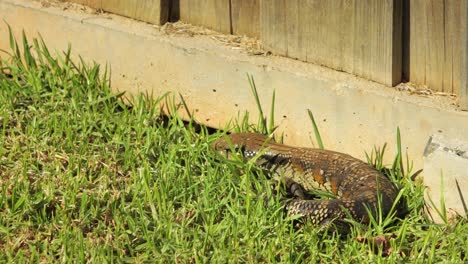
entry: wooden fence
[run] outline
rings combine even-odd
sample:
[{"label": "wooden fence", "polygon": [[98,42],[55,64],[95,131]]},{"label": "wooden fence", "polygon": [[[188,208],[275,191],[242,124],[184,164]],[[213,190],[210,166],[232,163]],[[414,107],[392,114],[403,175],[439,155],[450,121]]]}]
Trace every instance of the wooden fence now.
[{"label": "wooden fence", "polygon": [[392,86],[399,83],[401,79],[401,22],[400,15],[401,6],[396,1],[356,0],[308,1],[274,0],[268,1],[262,0],[260,9],[261,25],[261,41],[265,48],[275,53],[351,73]]},{"label": "wooden fence", "polygon": [[[405,60],[404,77],[412,82],[420,84],[424,84],[434,90],[450,93],[460,94],[461,87],[462,56],[461,58],[462,49],[467,49],[467,36],[466,32],[462,33],[462,23],[466,23],[467,19],[466,12],[466,6],[463,14],[463,5],[466,5],[466,0],[413,0],[409,1],[405,1],[405,15],[404,19],[405,25]],[[465,67],[465,77],[467,72]]]},{"label": "wooden fence", "polygon": [[393,86],[403,81],[409,81],[418,85],[424,85],[434,91],[457,94],[462,109],[468,110],[468,0],[273,0],[69,0],[151,23],[163,24],[171,19],[179,19],[185,22],[205,26],[224,33],[250,36],[260,39],[265,49],[274,53],[348,72],[386,85]]}]

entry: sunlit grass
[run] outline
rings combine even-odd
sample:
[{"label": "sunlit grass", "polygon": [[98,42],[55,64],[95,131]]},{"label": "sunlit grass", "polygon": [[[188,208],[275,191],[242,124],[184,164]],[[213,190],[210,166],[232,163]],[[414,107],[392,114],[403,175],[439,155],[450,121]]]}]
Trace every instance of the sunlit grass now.
[{"label": "sunlit grass", "polygon": [[[243,164],[240,160],[221,160],[208,147],[221,133],[210,134],[207,128],[183,120],[175,113],[168,118],[161,115],[158,100],[173,100],[167,97],[136,96],[124,105],[121,94],[112,93],[106,70],[95,64],[86,65],[83,61],[73,62],[69,51],[57,57],[53,56],[41,40],[33,40],[30,45],[24,37],[21,45],[11,36],[11,52],[2,54],[0,80],[0,262],[99,262],[103,261],[130,262],[246,262],[323,263],[352,262],[434,262],[461,263],[466,261],[468,224],[463,220],[441,225],[430,223],[423,214],[423,186],[411,180],[412,166],[399,147],[394,163],[387,166],[381,162],[385,147],[377,148],[369,154],[369,161],[382,170],[402,189],[401,195],[407,202],[408,215],[400,221],[396,216],[377,220],[369,226],[354,225],[349,235],[342,237],[335,233],[328,233],[307,224],[298,230],[284,216],[279,196],[264,206],[264,197],[271,194],[271,184],[252,162]],[[253,126],[243,119],[236,123],[238,130],[253,129],[265,133],[274,132],[274,96],[269,120],[261,115],[260,125]],[[395,236],[389,240],[391,251],[386,258],[369,243],[357,242],[356,237],[372,238],[382,234]],[[402,145],[399,135],[395,144]],[[255,84],[251,78],[251,88],[255,90]]]}]

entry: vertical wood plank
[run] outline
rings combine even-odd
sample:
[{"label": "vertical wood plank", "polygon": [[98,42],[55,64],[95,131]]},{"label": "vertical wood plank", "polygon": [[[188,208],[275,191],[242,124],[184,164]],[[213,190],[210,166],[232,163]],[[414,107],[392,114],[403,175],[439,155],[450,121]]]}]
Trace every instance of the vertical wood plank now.
[{"label": "vertical wood plank", "polygon": [[180,14],[180,20],[191,24],[205,26],[214,30],[229,34],[231,32],[230,9],[230,0],[179,0]]},{"label": "vertical wood plank", "polygon": [[410,8],[409,14],[410,18],[409,37],[410,46],[409,55],[409,75],[409,81],[413,82],[417,84],[424,84],[426,81],[426,73],[425,69],[426,61],[426,54],[425,49],[427,38],[427,23],[421,21],[426,21],[427,15],[425,5],[427,0],[414,0],[409,2]]},{"label": "vertical wood plank", "polygon": [[126,16],[131,18],[135,18],[136,14],[136,8],[137,10],[136,3],[132,0],[127,1],[125,0],[103,0],[102,5],[103,10],[116,14]]},{"label": "vertical wood plank", "polygon": [[403,36],[402,45],[402,68],[403,74],[402,72],[404,82],[408,81],[410,78],[410,62],[409,58],[410,50],[410,14],[411,2],[413,1],[403,1],[403,7],[402,17],[403,15],[402,24],[402,38]]},{"label": "vertical wood plank", "polygon": [[169,21],[170,11],[170,4],[171,0],[134,0],[137,6],[136,15],[136,19],[147,22],[155,24],[162,25]]},{"label": "vertical wood plank", "polygon": [[[318,64],[323,65],[319,58],[320,52],[319,41],[316,39],[321,39],[320,32],[321,27],[320,26],[321,16],[321,12],[318,12],[323,8],[320,6],[324,4],[328,1],[323,1],[322,4],[318,1],[314,0],[307,0],[303,8],[303,12],[300,14],[305,18],[303,20],[307,26],[307,31],[306,40],[307,44],[306,51],[306,61]],[[309,10],[316,10],[315,14],[311,14]]]},{"label": "vertical wood plank", "polygon": [[353,9],[355,13],[353,19],[353,23],[355,26],[354,31],[354,35],[359,36],[359,37],[350,39],[354,45],[353,55],[354,59],[352,63],[353,68],[352,72],[360,76],[365,72],[366,63],[361,59],[365,57],[365,53],[369,51],[367,44],[369,40],[367,34],[368,36],[368,29],[369,25],[365,25],[360,26],[363,22],[363,16],[366,16],[366,9],[360,8],[359,0],[357,0],[358,2],[354,1],[354,5]]},{"label": "vertical wood plank", "polygon": [[403,81],[403,12],[404,12],[403,8],[403,4],[404,0],[393,1],[393,25],[391,29],[393,36],[392,38],[393,42],[392,46],[393,50],[391,55],[392,63],[391,76],[389,76],[392,80],[393,85],[397,85]]},{"label": "vertical wood plank", "polygon": [[459,101],[461,109],[468,111],[468,1],[461,1],[460,8],[460,16],[461,20],[460,27],[460,35],[459,44],[461,48],[460,55],[460,64],[459,68],[455,71],[460,83],[459,97]]},{"label": "vertical wood plank", "polygon": [[[298,20],[299,25],[298,28],[299,39],[298,40],[297,49],[300,49],[296,53],[298,59],[305,61],[308,61],[308,49],[311,32],[310,22],[309,15],[307,12],[310,1],[308,0],[300,0],[299,2],[297,15],[299,19]],[[292,51],[295,48],[290,48],[293,55],[295,51]]]},{"label": "vertical wood plank", "polygon": [[460,94],[462,88],[460,71],[462,71],[461,65],[462,63],[462,56],[460,56],[468,47],[468,45],[463,43],[467,38],[466,34],[463,37],[463,21],[466,21],[467,17],[463,17],[463,4],[467,0],[446,0],[447,8],[446,23],[448,27],[445,38],[446,48],[446,52],[444,52],[450,56],[446,56],[444,68],[448,70],[444,72],[443,91],[456,94]]},{"label": "vertical wood plank", "polygon": [[133,18],[139,20],[159,25],[161,25],[167,22],[169,17],[169,8],[170,0],[102,0],[102,6],[103,10],[117,14]]},{"label": "vertical wood plank", "polygon": [[355,19],[355,34],[352,35],[355,49],[355,64],[354,74],[392,86],[398,84],[401,80],[402,65],[401,62],[401,50],[402,41],[401,37],[402,1],[385,0],[379,1],[365,0],[367,1],[355,1],[355,12],[357,12]]},{"label": "vertical wood plank", "polygon": [[264,5],[267,4],[267,0],[261,0],[260,3],[260,39],[264,48],[271,51],[274,48],[270,45],[271,39],[271,31],[272,27],[265,25],[268,25],[270,21],[271,17],[271,9]]},{"label": "vertical wood plank", "polygon": [[336,25],[338,23],[342,13],[338,14],[335,12],[331,12],[336,4],[331,1],[320,1],[314,0],[308,11],[309,13],[308,17],[314,17],[310,23],[311,35],[310,34],[311,39],[308,39],[310,52],[307,61],[337,69],[341,68],[336,59],[341,49],[338,44],[339,38],[343,38],[347,39],[348,34],[339,36]]},{"label": "vertical wood plank", "polygon": [[77,3],[83,5],[85,5],[96,9],[100,9],[102,4],[102,1],[106,1],[104,0],[69,0],[66,2],[72,2]]},{"label": "vertical wood plank", "polygon": [[286,18],[286,2],[291,0],[262,0],[261,3],[262,16],[261,21],[261,35],[262,45],[267,49],[279,55],[287,55],[287,41]]},{"label": "vertical wood plank", "polygon": [[233,34],[238,35],[245,35],[251,37],[260,38],[260,0],[231,0],[231,10],[232,26]]},{"label": "vertical wood plank", "polygon": [[287,51],[287,56],[291,58],[301,59],[305,60],[305,54],[300,54],[303,52],[302,45],[302,41],[301,26],[302,28],[301,19],[299,14],[300,6],[300,1],[289,1],[285,3],[285,27],[286,31]]},{"label": "vertical wood plank", "polygon": [[350,36],[354,36],[356,31],[355,26],[353,15],[356,0],[350,1],[341,1],[341,5],[340,7],[345,15],[340,17],[340,24],[343,24],[338,29],[338,34],[342,36],[348,36],[345,38],[341,38],[339,58],[340,62],[340,67],[337,69],[348,72],[354,72],[354,57],[355,41],[347,42]]},{"label": "vertical wood plank", "polygon": [[190,23],[191,20],[190,15],[190,1],[188,0],[179,0],[179,18],[180,20],[185,22]]},{"label": "vertical wood plank", "polygon": [[421,85],[427,85],[431,90],[451,93],[460,94],[463,86],[460,73],[462,62],[461,63],[463,50],[467,48],[461,32],[463,28],[464,19],[462,13],[466,0],[415,0],[409,1],[409,26],[405,25],[408,29],[408,42],[409,50],[404,52],[408,57],[405,62],[405,75],[409,76],[409,81]]},{"label": "vertical wood plank", "polygon": [[444,44],[444,0],[432,0],[426,1],[427,19],[426,17],[428,31],[427,32],[427,39],[432,41],[427,41],[426,46],[426,56],[427,60],[426,67],[426,72],[431,73],[426,75],[426,83],[429,87],[433,87],[438,90],[442,91],[443,87],[442,82],[443,76],[444,54],[445,49]]},{"label": "vertical wood plank", "polygon": [[274,0],[261,0],[261,39],[266,48],[279,55],[285,55],[332,68],[349,72],[388,85],[395,85],[401,81],[401,48],[402,42],[401,38],[402,0],[333,0],[329,1],[313,0],[290,0],[286,1]]},{"label": "vertical wood plank", "polygon": [[458,38],[454,35],[455,33],[456,25],[459,25],[459,20],[457,23],[458,18],[454,17],[456,12],[455,7],[457,1],[446,0],[441,4],[445,5],[444,19],[443,24],[444,28],[443,30],[444,34],[443,38],[444,42],[443,45],[444,47],[442,56],[443,62],[441,68],[441,90],[445,92],[452,93],[454,92],[454,86],[453,82],[454,78],[452,78],[454,67],[454,63],[458,56],[454,57],[454,49],[456,49],[457,41],[445,41],[450,39],[455,40]]},{"label": "vertical wood plank", "polygon": [[89,6],[96,9],[102,9],[108,12],[129,17],[135,19],[159,25],[161,25],[167,22],[169,18],[169,10],[170,0],[68,0],[69,2],[73,2]]}]

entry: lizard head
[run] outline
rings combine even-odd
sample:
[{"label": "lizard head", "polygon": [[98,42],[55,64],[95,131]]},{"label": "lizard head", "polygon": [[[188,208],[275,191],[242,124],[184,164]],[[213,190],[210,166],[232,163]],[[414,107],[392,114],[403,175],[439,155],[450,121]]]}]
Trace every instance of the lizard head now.
[{"label": "lizard head", "polygon": [[267,136],[259,134],[253,133],[232,133],[234,134],[227,135],[217,140],[210,145],[212,149],[225,155],[229,158],[232,152],[239,152],[243,154],[247,158],[254,157],[262,147],[269,139]]}]

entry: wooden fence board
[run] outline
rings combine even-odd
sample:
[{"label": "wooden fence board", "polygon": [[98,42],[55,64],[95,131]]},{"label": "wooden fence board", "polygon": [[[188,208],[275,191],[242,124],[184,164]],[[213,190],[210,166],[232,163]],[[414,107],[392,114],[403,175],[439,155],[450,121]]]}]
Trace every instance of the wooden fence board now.
[{"label": "wooden fence board", "polygon": [[462,19],[462,6],[466,0],[415,0],[409,2],[409,25],[404,25],[408,28],[409,34],[408,40],[410,48],[404,74],[411,82],[422,85],[426,85],[431,89],[437,91],[460,94],[461,85],[461,59],[460,55],[467,47],[461,33],[462,25],[467,18]]},{"label": "wooden fence board", "polygon": [[274,5],[268,0],[261,0],[261,13],[262,19],[261,30],[261,35],[262,45],[269,50],[273,50],[276,54],[281,55],[287,56],[287,40],[288,36],[286,28],[287,28],[286,14],[285,9],[287,0],[274,0]]},{"label": "wooden fence board", "polygon": [[[426,8],[420,8],[419,12],[414,12],[413,10],[417,6],[424,6],[425,0],[414,0],[412,1],[408,1],[409,18],[405,27],[409,27],[408,31],[408,38],[407,40],[409,44],[408,61],[407,59],[408,66],[403,68],[408,70],[408,72],[404,74],[407,78],[408,82],[410,80],[413,82],[421,84],[421,83],[425,83],[426,77],[425,64],[426,66],[426,55],[424,45],[425,47],[425,38],[417,37],[416,32],[420,35],[427,36],[427,28],[425,23],[418,22],[426,18]],[[424,67],[415,67],[418,65],[422,65]]]},{"label": "wooden fence board", "polygon": [[169,14],[169,8],[170,0],[102,0],[102,8],[106,11],[122,15],[143,21],[159,25],[165,24],[168,20]]},{"label": "wooden fence board", "polygon": [[444,35],[445,31],[444,24],[444,0],[433,0],[429,1],[426,1],[427,15],[426,22],[427,20],[427,33],[426,40],[433,40],[426,43],[426,72],[431,73],[426,75],[426,82],[429,87],[433,87],[438,90],[443,90],[443,83],[442,85],[444,62]]},{"label": "wooden fence board", "polygon": [[136,9],[137,11],[136,3],[132,0],[127,1],[125,0],[103,0],[102,3],[102,9],[109,12],[133,18],[137,19],[136,18]]},{"label": "wooden fence board", "polygon": [[460,36],[460,40],[459,44],[461,48],[460,57],[460,67],[458,70],[460,76],[458,79],[460,87],[459,95],[459,99],[460,107],[465,110],[468,110],[468,1],[462,1],[460,8],[460,16],[461,20],[460,31],[461,32]]},{"label": "wooden fence board", "polygon": [[401,0],[333,0],[329,1],[315,0],[261,0],[261,40],[265,47],[275,53],[349,72],[389,85],[395,85],[401,81],[401,11]]},{"label": "wooden fence board", "polygon": [[106,0],[68,0],[68,2],[72,2],[77,3],[83,5],[85,5],[96,9],[100,9],[101,7],[101,2]]},{"label": "wooden fence board", "polygon": [[355,67],[353,73],[388,85],[395,85],[401,82],[402,74],[402,1],[384,0],[377,1],[373,0],[360,1],[362,0],[355,0],[354,12],[358,14],[353,20],[355,25],[353,36],[350,37],[354,43],[354,51],[352,55],[356,63],[360,67]]},{"label": "wooden fence board", "polygon": [[[454,42],[453,45],[450,45],[445,48],[445,56],[441,56],[443,60],[441,74],[440,72],[441,86],[444,87],[455,87],[454,78],[446,78],[443,76],[448,76],[452,74],[453,70],[456,70],[452,62],[455,59],[454,56],[458,56],[460,55],[454,54],[454,50],[460,48],[456,46],[459,43]],[[448,19],[447,23],[443,23],[444,27],[443,31],[444,31],[446,36],[441,38],[442,39],[448,38],[449,39],[456,39],[456,28],[461,25],[456,25],[456,19]],[[446,4],[447,12],[446,10],[446,15],[453,17],[458,13],[458,18],[460,14],[459,11],[455,9],[456,3],[453,1],[447,1]],[[444,46],[445,41],[440,44]],[[443,1],[442,6],[443,8]]]},{"label": "wooden fence board", "polygon": [[214,30],[219,31],[225,33],[231,33],[230,8],[230,0],[179,0],[180,16],[180,20],[193,24],[205,26]]},{"label": "wooden fence board", "polygon": [[[299,15],[303,10],[302,5],[307,1],[301,0],[299,1],[290,1],[286,2],[286,21],[291,21],[290,23],[286,23],[287,44],[288,48],[287,55],[288,57],[297,59],[302,58],[307,58],[307,46],[308,42],[304,41],[309,30],[309,24],[302,21],[306,14]],[[296,14],[295,16],[291,16],[291,14]]]},{"label": "wooden fence board", "polygon": [[231,16],[232,30],[232,34],[239,35],[244,35],[259,38],[260,34],[260,0],[231,0]]},{"label": "wooden fence board", "polygon": [[169,17],[169,10],[170,0],[69,0],[69,1],[89,6],[93,8],[100,9],[113,13],[129,17],[135,19],[159,25],[161,25],[167,22]]}]

